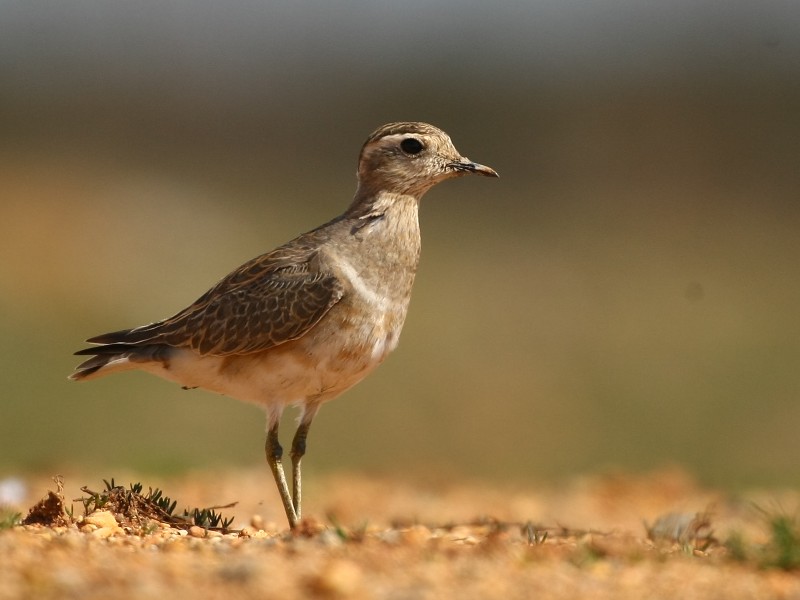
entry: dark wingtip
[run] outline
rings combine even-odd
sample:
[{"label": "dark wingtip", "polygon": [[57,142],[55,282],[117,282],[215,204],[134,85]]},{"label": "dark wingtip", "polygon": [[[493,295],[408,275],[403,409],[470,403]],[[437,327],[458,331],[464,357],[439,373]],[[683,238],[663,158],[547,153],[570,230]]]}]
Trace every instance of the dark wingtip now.
[{"label": "dark wingtip", "polygon": [[91,337],[84,341],[88,343],[99,344],[108,344],[125,341],[133,330],[131,329],[125,329],[102,334]]},{"label": "dark wingtip", "polygon": [[109,343],[92,347],[82,349],[74,352],[74,355],[82,356],[85,355],[93,355],[97,356],[114,354],[118,354],[122,352],[128,351],[136,347],[136,345],[127,343],[117,342],[119,343]]}]

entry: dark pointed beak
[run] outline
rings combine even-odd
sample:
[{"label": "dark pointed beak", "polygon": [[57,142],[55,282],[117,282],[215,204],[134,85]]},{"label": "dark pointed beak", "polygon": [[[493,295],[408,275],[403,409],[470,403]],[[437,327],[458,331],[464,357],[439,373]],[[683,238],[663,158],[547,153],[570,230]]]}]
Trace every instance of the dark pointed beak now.
[{"label": "dark pointed beak", "polygon": [[472,162],[467,159],[463,159],[459,161],[450,163],[449,162],[448,167],[460,172],[477,174],[492,177],[499,177],[498,173],[493,169],[487,166]]}]

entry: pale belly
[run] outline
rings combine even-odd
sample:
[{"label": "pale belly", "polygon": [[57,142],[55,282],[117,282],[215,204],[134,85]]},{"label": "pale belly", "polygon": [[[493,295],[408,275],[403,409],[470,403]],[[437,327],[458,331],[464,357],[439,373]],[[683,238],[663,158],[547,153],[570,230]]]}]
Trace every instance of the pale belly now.
[{"label": "pale belly", "polygon": [[397,345],[402,321],[389,327],[384,326],[386,320],[380,319],[375,322],[348,323],[338,328],[322,323],[306,336],[262,352],[225,357],[201,356],[190,350],[177,350],[166,365],[151,363],[141,368],[190,388],[198,387],[244,401],[275,408],[296,404],[320,404],[336,397],[360,381],[376,368]]}]

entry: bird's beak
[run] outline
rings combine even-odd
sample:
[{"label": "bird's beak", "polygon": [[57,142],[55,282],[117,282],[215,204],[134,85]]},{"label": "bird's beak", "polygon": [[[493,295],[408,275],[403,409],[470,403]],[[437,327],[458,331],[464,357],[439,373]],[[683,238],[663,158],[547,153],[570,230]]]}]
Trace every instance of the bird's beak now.
[{"label": "bird's beak", "polygon": [[465,158],[464,158],[456,162],[452,162],[447,165],[448,167],[461,172],[478,174],[491,177],[499,177],[498,173],[493,169],[487,166],[472,162]]}]

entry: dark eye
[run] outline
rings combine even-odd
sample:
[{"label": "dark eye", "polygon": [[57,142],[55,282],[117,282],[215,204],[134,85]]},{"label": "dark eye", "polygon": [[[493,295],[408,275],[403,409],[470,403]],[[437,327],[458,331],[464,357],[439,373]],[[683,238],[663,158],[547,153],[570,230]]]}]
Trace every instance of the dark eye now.
[{"label": "dark eye", "polygon": [[423,144],[416,138],[407,138],[402,141],[400,145],[401,149],[405,152],[413,155],[417,154],[423,150],[424,148]]}]

